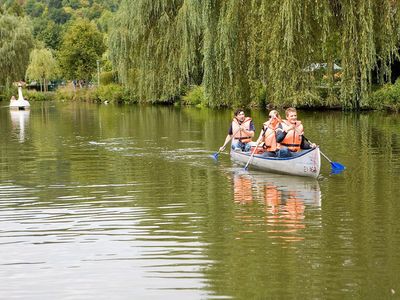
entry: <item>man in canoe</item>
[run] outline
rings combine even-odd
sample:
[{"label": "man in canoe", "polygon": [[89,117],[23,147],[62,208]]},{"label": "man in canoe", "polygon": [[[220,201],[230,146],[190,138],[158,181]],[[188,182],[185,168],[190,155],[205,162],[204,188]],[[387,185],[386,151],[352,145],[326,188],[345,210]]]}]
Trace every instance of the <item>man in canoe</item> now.
[{"label": "man in canoe", "polygon": [[220,152],[224,151],[225,147],[229,142],[232,138],[232,149],[240,149],[243,151],[249,151],[251,147],[249,143],[252,141],[252,137],[254,137],[255,129],[254,125],[251,118],[245,116],[243,109],[237,109],[234,113],[234,117],[233,119],[223,146],[220,147]]},{"label": "man in canoe", "polygon": [[286,157],[295,156],[297,152],[299,152],[304,149],[309,149],[317,147],[314,143],[309,143],[304,137],[304,129],[301,121],[297,120],[297,112],[295,108],[291,107],[285,110],[286,120],[282,121],[280,128],[277,129],[277,142],[280,143],[280,149],[278,155],[280,157]]},{"label": "man in canoe", "polygon": [[271,110],[269,114],[269,120],[263,124],[263,127],[260,133],[259,137],[257,141],[257,145],[263,142],[264,155],[270,157],[276,157],[279,150],[280,146],[276,139],[276,131],[280,125],[282,121],[279,114],[277,110]]}]

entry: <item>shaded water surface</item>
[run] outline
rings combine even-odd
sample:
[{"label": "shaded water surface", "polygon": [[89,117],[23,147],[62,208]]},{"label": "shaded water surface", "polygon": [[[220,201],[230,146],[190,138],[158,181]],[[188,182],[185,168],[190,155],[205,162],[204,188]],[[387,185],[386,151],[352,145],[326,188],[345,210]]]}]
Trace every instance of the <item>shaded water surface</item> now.
[{"label": "shaded water surface", "polygon": [[[322,173],[318,180],[248,171],[232,163],[227,154],[221,154],[218,163],[209,157],[224,141],[232,112],[188,108],[133,106],[101,106],[90,104],[34,104],[30,112],[10,112],[7,107],[0,110],[0,299],[233,299],[298,298],[310,299],[357,298],[361,299],[398,298],[400,294],[400,203],[399,199],[400,145],[398,116],[378,113],[352,114],[337,112],[299,112],[309,139],[321,145],[321,150],[332,159],[345,165],[348,169],[340,175],[330,175],[330,164],[323,160]],[[252,117],[258,129],[266,116],[264,112],[253,112]]]}]

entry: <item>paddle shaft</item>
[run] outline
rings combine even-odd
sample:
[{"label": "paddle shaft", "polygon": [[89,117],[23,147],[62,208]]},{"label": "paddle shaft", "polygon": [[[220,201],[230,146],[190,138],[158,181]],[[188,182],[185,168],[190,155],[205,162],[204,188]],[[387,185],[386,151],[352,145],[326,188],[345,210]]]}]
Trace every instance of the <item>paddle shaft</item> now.
[{"label": "paddle shaft", "polygon": [[320,150],[321,155],[326,159],[332,164],[333,163],[332,160],[331,160]]},{"label": "paddle shaft", "polygon": [[[330,163],[333,169],[339,170],[343,170],[346,168],[343,165],[337,162],[334,162],[328,157],[320,150],[321,155]],[[312,143],[312,142],[303,135],[303,138],[307,141],[311,143]]]},{"label": "paddle shaft", "polygon": [[[259,139],[258,141],[257,139],[257,143],[256,146],[253,151],[249,159],[244,168],[246,170],[254,155],[257,150],[258,146],[261,142],[261,139]],[[272,120],[272,118],[268,123],[263,130],[261,137],[263,137],[265,135],[266,131],[268,128]]]},{"label": "paddle shaft", "polygon": [[226,146],[232,139],[237,132],[239,132],[240,128],[239,128],[235,131],[236,132],[231,135],[230,136],[228,140],[226,140],[222,147],[215,153],[214,152],[213,156],[216,160],[218,156],[221,151],[221,148],[225,148]]}]

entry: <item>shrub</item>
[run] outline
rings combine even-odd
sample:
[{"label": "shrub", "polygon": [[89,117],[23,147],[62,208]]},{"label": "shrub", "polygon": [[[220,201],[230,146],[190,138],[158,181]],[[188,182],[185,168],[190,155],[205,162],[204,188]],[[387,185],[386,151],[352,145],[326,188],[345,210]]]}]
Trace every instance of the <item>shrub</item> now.
[{"label": "shrub", "polygon": [[24,98],[25,98],[30,101],[43,101],[54,100],[55,94],[54,92],[40,92],[33,90],[32,90],[25,91],[24,96]]},{"label": "shrub", "polygon": [[59,100],[72,101],[76,101],[91,102],[96,101],[95,93],[95,89],[93,88],[76,88],[75,90],[71,87],[67,87],[59,88],[55,93],[55,99]]},{"label": "shrub", "polygon": [[115,103],[130,102],[131,102],[130,99],[129,94],[121,85],[115,84],[109,84],[107,85],[102,85],[97,88],[95,95],[96,100],[100,102],[106,102],[106,101]]},{"label": "shrub", "polygon": [[389,110],[400,111],[400,81],[399,79],[393,84],[385,84],[379,89],[372,93],[369,97],[363,104],[363,108],[369,108],[381,110]]},{"label": "shrub", "polygon": [[202,86],[191,86],[189,90],[186,95],[182,96],[182,103],[186,105],[206,106],[207,104],[204,93],[204,87]]},{"label": "shrub", "polygon": [[100,84],[103,85],[107,85],[112,83],[116,83],[116,72],[108,71],[110,72],[102,72],[100,75]]}]

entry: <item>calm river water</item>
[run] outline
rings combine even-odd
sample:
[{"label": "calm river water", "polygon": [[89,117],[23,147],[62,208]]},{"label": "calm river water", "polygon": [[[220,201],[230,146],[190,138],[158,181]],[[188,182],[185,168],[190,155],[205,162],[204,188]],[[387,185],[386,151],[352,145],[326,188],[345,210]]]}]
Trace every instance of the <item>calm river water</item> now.
[{"label": "calm river water", "polygon": [[[322,174],[317,180],[248,171],[232,163],[228,154],[221,154],[218,163],[209,157],[223,144],[233,112],[158,106],[122,106],[68,103],[35,103],[30,111],[11,112],[5,107],[0,108],[0,299],[342,299],[389,299],[400,298],[400,124],[398,115],[381,113],[299,112],[309,139],[319,144],[324,154],[348,167],[344,174],[330,175],[330,164],[323,160]],[[253,111],[251,115],[258,130],[266,116],[265,112]]]}]

